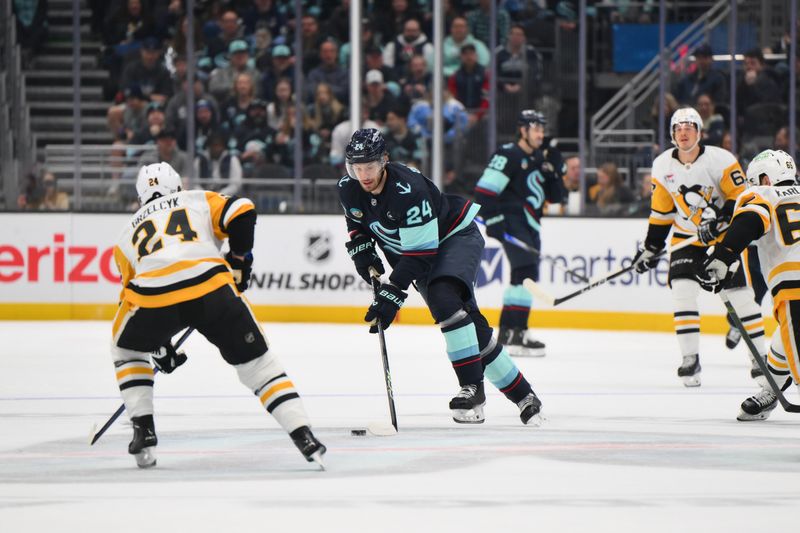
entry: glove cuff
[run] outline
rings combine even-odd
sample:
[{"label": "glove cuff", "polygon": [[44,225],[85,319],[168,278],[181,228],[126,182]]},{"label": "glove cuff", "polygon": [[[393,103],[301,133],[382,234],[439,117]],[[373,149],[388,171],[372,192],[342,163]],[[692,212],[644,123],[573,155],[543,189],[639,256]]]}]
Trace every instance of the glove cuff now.
[{"label": "glove cuff", "polygon": [[730,265],[739,259],[739,254],[734,251],[726,246],[719,244],[715,246],[714,255],[722,261],[729,265]]}]

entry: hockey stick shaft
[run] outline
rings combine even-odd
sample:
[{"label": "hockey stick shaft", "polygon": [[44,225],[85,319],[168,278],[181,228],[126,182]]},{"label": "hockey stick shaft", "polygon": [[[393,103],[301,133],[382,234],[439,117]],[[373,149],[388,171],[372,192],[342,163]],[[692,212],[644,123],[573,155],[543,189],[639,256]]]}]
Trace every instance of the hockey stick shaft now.
[{"label": "hockey stick shaft", "polygon": [[[562,297],[555,298],[549,297],[551,305],[555,306],[559,305],[606,283],[634,269],[634,263],[616,271],[602,278],[598,279],[579,289]],[[692,236],[668,250],[663,250],[654,257],[659,258],[668,253],[672,253],[691,245],[699,240],[697,236]],[[523,285],[536,296],[542,297],[543,292],[533,280],[525,279]]]},{"label": "hockey stick shaft", "polygon": [[[583,283],[587,283],[591,280],[573,270],[570,270],[558,263],[555,258],[544,255],[541,251],[508,233],[504,233],[503,237],[506,242],[525,250],[541,259],[547,259],[557,268],[570,276],[575,281]],[[485,227],[485,222],[479,218],[475,218],[476,222]]]},{"label": "hockey stick shaft", "polygon": [[[385,338],[385,333],[379,319],[376,323],[378,331],[385,382],[391,422],[396,432],[398,427],[391,376]],[[370,268],[374,297],[377,298],[380,286],[380,278],[378,273],[375,269]]]},{"label": "hockey stick shaft", "polygon": [[[92,445],[98,441],[101,437],[113,424],[125,410],[125,404],[123,403],[107,421],[93,436],[89,444]],[[194,330],[194,327],[189,327],[181,336],[174,345],[175,349],[179,348]],[[158,373],[158,369],[156,367],[153,374]]]},{"label": "hockey stick shaft", "polygon": [[752,356],[756,361],[777,398],[784,410],[788,412],[800,412],[800,405],[793,404],[787,400],[783,394],[781,389],[773,378],[766,362],[759,353],[756,347],[732,304],[726,295],[723,292],[720,296],[734,325],[740,333]]}]

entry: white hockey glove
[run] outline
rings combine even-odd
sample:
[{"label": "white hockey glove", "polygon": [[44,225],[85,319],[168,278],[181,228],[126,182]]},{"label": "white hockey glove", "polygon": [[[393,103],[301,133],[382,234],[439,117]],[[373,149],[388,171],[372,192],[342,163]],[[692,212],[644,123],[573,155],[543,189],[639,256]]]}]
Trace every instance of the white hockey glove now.
[{"label": "white hockey glove", "polygon": [[729,283],[731,279],[738,269],[739,265],[739,254],[721,245],[717,245],[709,250],[708,256],[702,265],[702,269],[698,277],[698,281],[703,289],[713,293],[717,293],[724,289]]},{"label": "white hockey glove", "polygon": [[645,243],[645,245],[638,249],[633,259],[633,266],[637,273],[644,273],[653,268],[657,265],[660,259],[660,254],[663,248],[650,244]]},{"label": "white hockey glove", "polygon": [[704,209],[701,215],[701,221],[698,227],[698,238],[702,243],[707,245],[714,241],[720,234],[726,230],[729,224],[728,218],[720,214],[715,207],[709,206]]}]

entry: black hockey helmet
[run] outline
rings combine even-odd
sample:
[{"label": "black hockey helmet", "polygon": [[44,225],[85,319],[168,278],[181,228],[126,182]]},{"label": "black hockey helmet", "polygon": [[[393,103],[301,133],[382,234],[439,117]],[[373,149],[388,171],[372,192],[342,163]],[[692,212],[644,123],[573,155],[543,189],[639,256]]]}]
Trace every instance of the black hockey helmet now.
[{"label": "black hockey helmet", "polygon": [[537,111],[533,109],[525,109],[519,112],[517,123],[520,127],[524,126],[527,127],[534,124],[540,124],[544,126],[548,123],[543,113]]},{"label": "black hockey helmet", "polygon": [[358,129],[352,136],[345,150],[346,163],[351,164],[364,163],[381,160],[386,152],[386,144],[382,135],[379,130],[372,128]]}]

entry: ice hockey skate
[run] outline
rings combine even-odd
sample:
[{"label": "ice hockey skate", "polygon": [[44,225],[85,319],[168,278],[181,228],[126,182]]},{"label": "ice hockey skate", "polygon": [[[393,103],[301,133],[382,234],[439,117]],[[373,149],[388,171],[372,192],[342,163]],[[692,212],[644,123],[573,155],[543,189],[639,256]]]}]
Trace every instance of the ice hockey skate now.
[{"label": "ice hockey skate", "polygon": [[154,451],[158,441],[155,432],[153,418],[151,414],[138,417],[132,417],[131,421],[133,426],[133,438],[129,445],[128,450],[130,454],[134,455],[137,465],[141,468],[148,468],[156,466],[156,459]]},{"label": "ice hockey skate", "polygon": [[725,344],[727,348],[733,350],[737,346],[741,339],[741,334],[737,328],[730,326],[725,338]]},{"label": "ice hockey skate", "polygon": [[457,395],[450,400],[449,407],[452,412],[453,420],[458,423],[473,424],[483,423],[485,418],[483,409],[486,401],[483,384],[482,382],[477,384],[470,384],[462,386]]},{"label": "ice hockey skate", "polygon": [[765,420],[769,417],[771,412],[777,405],[777,396],[770,390],[762,389],[759,393],[746,399],[742,402],[737,420],[742,421],[756,421]]},{"label": "ice hockey skate", "polygon": [[541,357],[545,356],[545,344],[529,337],[527,329],[501,327],[498,336],[498,341],[505,346],[511,356],[526,357]]},{"label": "ice hockey skate", "polygon": [[520,410],[520,418],[523,424],[536,427],[540,426],[543,420],[540,414],[542,404],[538,397],[532,392],[516,404]]},{"label": "ice hockey skate", "polygon": [[315,437],[308,426],[303,426],[290,433],[290,436],[297,447],[301,452],[308,462],[315,462],[320,466],[322,470],[326,470],[324,464],[322,457],[327,451],[326,447],[319,441]]},{"label": "ice hockey skate", "polygon": [[677,372],[678,376],[682,379],[684,386],[689,387],[696,387],[701,385],[700,374],[701,372],[701,368],[698,355],[688,355],[683,357],[683,361]]}]

